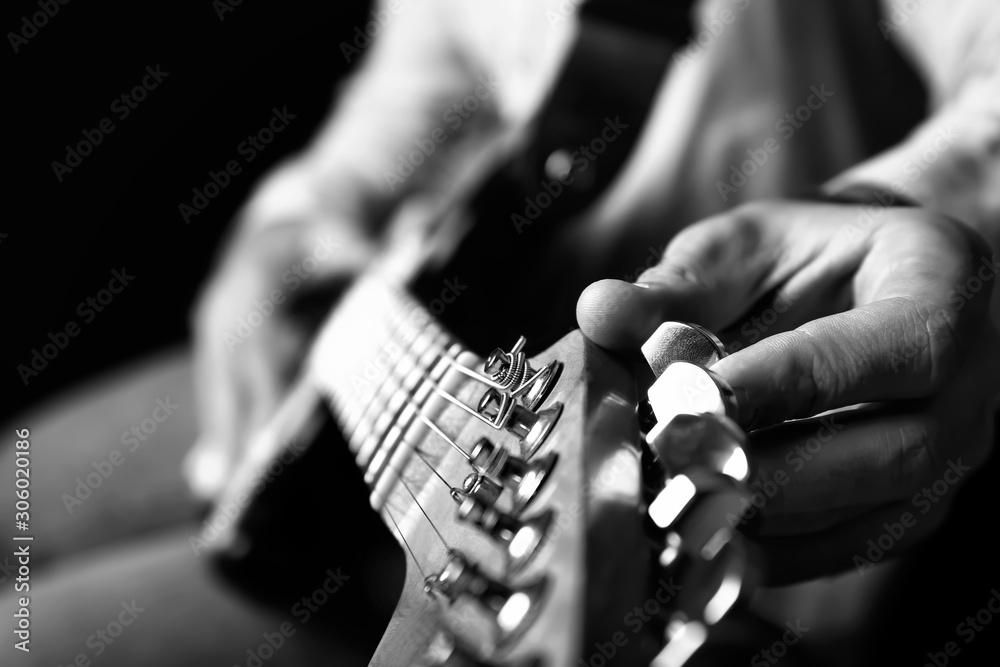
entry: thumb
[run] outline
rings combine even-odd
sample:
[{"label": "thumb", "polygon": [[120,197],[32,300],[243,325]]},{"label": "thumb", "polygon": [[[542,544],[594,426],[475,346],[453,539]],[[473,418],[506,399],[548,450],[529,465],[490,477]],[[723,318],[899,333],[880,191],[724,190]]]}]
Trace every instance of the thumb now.
[{"label": "thumb", "polygon": [[630,283],[611,279],[597,281],[586,288],[578,299],[576,314],[579,327],[588,338],[604,348],[614,350],[637,350],[664,320],[695,322],[712,329],[715,323],[709,321],[711,287],[679,276],[664,281],[665,274],[660,274],[655,282]]}]

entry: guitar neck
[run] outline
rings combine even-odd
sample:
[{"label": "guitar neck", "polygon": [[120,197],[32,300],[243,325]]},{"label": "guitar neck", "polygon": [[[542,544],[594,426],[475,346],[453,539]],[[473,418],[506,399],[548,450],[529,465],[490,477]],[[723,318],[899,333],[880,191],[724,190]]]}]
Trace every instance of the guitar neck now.
[{"label": "guitar neck", "polygon": [[368,485],[372,489],[371,504],[378,511],[408,465],[418,445],[436,427],[434,420],[448,405],[464,375],[455,371],[460,359],[474,358],[434,318],[429,312],[404,291],[377,275],[361,276],[346,294],[316,340],[307,367],[307,380],[321,392],[337,419]]},{"label": "guitar neck", "polygon": [[[319,332],[303,370],[271,420],[251,438],[225,492],[216,505],[216,514],[245,506],[266,483],[267,466],[290,450],[293,456],[320,431],[325,410],[333,411],[372,493],[371,505],[380,511],[426,433],[427,426],[444,408],[440,393],[449,393],[464,376],[449,371],[465,351],[428,311],[389,278],[373,273],[359,277],[344,295]],[[224,521],[232,529],[220,535],[215,546],[225,550],[235,536],[236,521]],[[433,465],[439,461],[443,453],[439,452],[424,459]]]}]

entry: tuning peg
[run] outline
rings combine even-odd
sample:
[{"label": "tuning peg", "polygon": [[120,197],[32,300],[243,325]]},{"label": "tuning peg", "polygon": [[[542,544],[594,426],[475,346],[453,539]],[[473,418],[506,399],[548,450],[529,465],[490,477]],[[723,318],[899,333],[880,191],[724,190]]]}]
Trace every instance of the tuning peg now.
[{"label": "tuning peg", "polygon": [[650,388],[648,393],[649,400],[658,422],[647,434],[647,443],[653,443],[660,432],[676,415],[709,413],[734,419],[738,413],[738,407],[733,390],[724,380],[706,368],[687,362],[677,361],[670,364]]},{"label": "tuning peg", "polygon": [[556,455],[550,454],[530,463],[512,454],[505,447],[496,447],[486,438],[480,438],[472,449],[470,463],[479,471],[486,476],[499,481],[513,492],[513,513],[518,514],[529,503],[550,473],[555,463]]},{"label": "tuning peg", "polygon": [[724,347],[717,337],[705,329],[697,325],[674,322],[664,322],[641,347],[641,351],[655,376],[659,377],[670,364],[676,361],[684,361],[693,363],[708,368],[726,355]]},{"label": "tuning peg", "polygon": [[657,529],[671,529],[685,511],[699,495],[721,492],[734,487],[729,479],[706,469],[694,467],[667,478],[663,487],[648,506],[647,515]]},{"label": "tuning peg", "polygon": [[478,501],[486,506],[493,506],[499,498],[502,492],[502,487],[493,479],[477,471],[467,476],[463,481],[463,485],[460,493],[455,490],[452,494],[453,497],[460,505],[466,496],[473,497]]},{"label": "tuning peg", "polygon": [[557,403],[536,413],[529,409],[513,403],[511,397],[491,387],[485,393],[478,405],[478,412],[498,427],[503,426],[521,441],[521,456],[527,460],[535,453],[551,431],[562,410],[562,403]]},{"label": "tuning peg", "polygon": [[448,551],[448,562],[440,573],[427,577],[425,587],[428,592],[439,594],[450,602],[468,597],[478,602],[491,616],[495,624],[499,646],[512,641],[523,633],[530,625],[537,615],[547,588],[547,580],[543,577],[529,584],[514,588],[490,578],[484,574],[459,551],[453,549]]},{"label": "tuning peg", "polygon": [[708,637],[710,628],[725,617],[740,599],[746,599],[751,592],[754,582],[752,562],[742,541],[734,540],[725,544],[711,559],[692,557],[682,557],[679,564],[674,570],[676,578],[684,582],[682,590],[670,603],[665,633],[665,646],[651,663],[649,667],[680,667],[686,664],[691,657],[705,642]]},{"label": "tuning peg", "polygon": [[[422,660],[418,663],[419,667],[502,667],[498,663],[484,661],[475,655],[472,649],[468,644],[460,645],[456,637],[449,632],[440,631],[434,638],[428,647]],[[503,667],[541,667],[541,660],[536,657],[530,657],[503,663]]]},{"label": "tuning peg", "polygon": [[527,340],[521,335],[509,353],[496,347],[484,362],[484,372],[491,377],[494,382],[500,385],[499,390],[514,399],[520,399],[523,405],[530,410],[537,409],[552,387],[562,366],[561,362],[553,361],[537,371],[531,367],[523,351]]},{"label": "tuning peg", "polygon": [[471,496],[465,498],[458,510],[459,519],[475,525],[494,539],[502,543],[507,554],[511,571],[516,572],[525,566],[535,554],[542,543],[552,519],[553,512],[549,509],[532,518],[522,521],[484,504]]},{"label": "tuning peg", "polygon": [[661,428],[657,429],[652,438],[647,440],[664,472],[669,475],[692,466],[699,466],[728,476],[737,482],[746,482],[750,474],[747,452],[748,437],[730,418],[709,413],[696,414],[678,414]]}]

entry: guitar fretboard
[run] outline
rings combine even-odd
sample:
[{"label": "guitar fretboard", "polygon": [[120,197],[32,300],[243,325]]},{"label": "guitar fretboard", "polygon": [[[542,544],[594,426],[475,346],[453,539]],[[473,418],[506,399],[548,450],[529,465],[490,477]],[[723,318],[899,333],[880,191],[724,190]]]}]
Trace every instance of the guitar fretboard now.
[{"label": "guitar fretboard", "polygon": [[328,400],[368,485],[372,489],[371,502],[379,510],[429,428],[434,429],[434,420],[445,406],[441,393],[452,393],[464,376],[452,369],[465,350],[433,317],[429,312],[403,291],[374,276],[364,276],[352,286],[318,336],[308,363],[308,376]]}]

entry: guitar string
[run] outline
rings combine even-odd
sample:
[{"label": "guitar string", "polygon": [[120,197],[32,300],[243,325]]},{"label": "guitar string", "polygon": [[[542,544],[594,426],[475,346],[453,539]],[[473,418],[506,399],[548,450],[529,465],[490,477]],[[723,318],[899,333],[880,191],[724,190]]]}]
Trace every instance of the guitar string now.
[{"label": "guitar string", "polygon": [[413,559],[415,564],[420,572],[421,578],[426,580],[427,576],[420,564],[420,563],[402,531],[390,512],[388,504],[387,503],[384,507],[386,513]]},{"label": "guitar string", "polygon": [[[449,338],[446,333],[443,337],[434,334],[434,339],[443,338],[443,341],[433,340],[436,355],[428,365],[420,364],[420,355],[414,354],[410,346],[406,346],[410,357],[422,374],[421,383],[426,382],[430,384],[431,390],[456,405],[472,411],[467,405],[442,387],[440,382],[431,378],[427,373],[439,363],[444,362],[451,368],[455,369],[487,386],[493,386],[494,382],[457,361],[457,357],[449,354]],[[415,417],[425,424],[429,429],[456,451],[467,461],[471,462],[471,456],[463,449],[429,417],[422,410],[423,406],[411,398],[412,391],[405,395],[401,394],[404,404],[413,408]],[[413,500],[445,548],[449,550],[449,545],[432,519],[404,478],[403,471],[387,464]],[[451,491],[455,490],[430,462],[419,447],[413,446],[413,451],[442,483]],[[419,568],[416,556],[391,513],[388,502],[384,505],[387,514]],[[395,392],[403,388],[405,379],[398,374],[399,365],[394,365],[389,376],[396,380]],[[396,423],[394,418],[378,437],[379,441],[376,447],[381,449],[386,435]],[[362,419],[370,413],[372,407],[378,407],[380,395],[376,394],[372,403],[362,409]],[[401,440],[406,443],[406,434],[410,427],[406,427],[402,434]],[[395,339],[399,329],[390,333],[389,340]],[[370,426],[366,438],[373,434]]]},{"label": "guitar string", "polygon": [[450,491],[455,489],[430,462],[426,457],[423,451],[414,445],[414,451],[418,456],[429,468],[432,472]]},{"label": "guitar string", "polygon": [[[471,463],[472,457],[451,437],[444,432],[428,415],[423,412],[424,405],[407,395],[397,393],[396,396],[401,396],[405,406],[412,407],[414,411],[414,416],[422,422],[433,432],[446,442],[449,446],[460,454],[467,461]],[[429,383],[431,390],[447,398],[453,403],[464,405],[460,400],[443,389],[438,381],[426,376],[420,381]],[[398,419],[394,417],[381,433],[376,436],[380,439],[377,445],[378,449],[383,446],[385,437],[393,427],[398,425]],[[373,424],[363,438],[369,438],[375,433]],[[350,437],[354,438],[362,426],[358,425]],[[441,355],[434,360],[433,365],[443,358],[448,358]],[[405,442],[405,434],[411,427],[407,426],[403,432],[403,439]],[[370,465],[371,461],[374,457],[374,451],[366,466]],[[388,400],[383,402],[388,405]],[[378,402],[374,399],[372,403]]]},{"label": "guitar string", "polygon": [[[471,462],[471,455],[464,450],[421,410],[423,406],[412,398],[413,390],[405,394],[398,393],[394,395],[401,396],[406,406],[414,407],[415,417],[420,420],[467,460]],[[429,383],[430,389],[452,403],[468,409],[467,405],[443,388],[440,383],[425,374],[420,381]],[[419,368],[424,373],[441,361],[454,360],[442,350],[427,368]],[[396,423],[396,419],[394,417],[379,436],[380,441],[378,447],[383,446],[381,441]],[[381,396],[376,395],[364,410],[362,417],[380,403],[377,399]],[[397,390],[403,388],[402,381],[406,380],[393,372],[389,376],[397,381]],[[369,437],[374,433],[371,426],[366,434],[365,438]],[[354,433],[357,433],[361,425],[355,427]],[[387,404],[391,398],[381,403]],[[415,391],[420,385],[414,388]]]},{"label": "guitar string", "polygon": [[417,497],[406,482],[401,473],[397,473],[397,477],[405,489],[413,499],[415,503],[430,525],[446,549],[446,550],[450,549],[448,544],[432,519],[422,505]]}]

